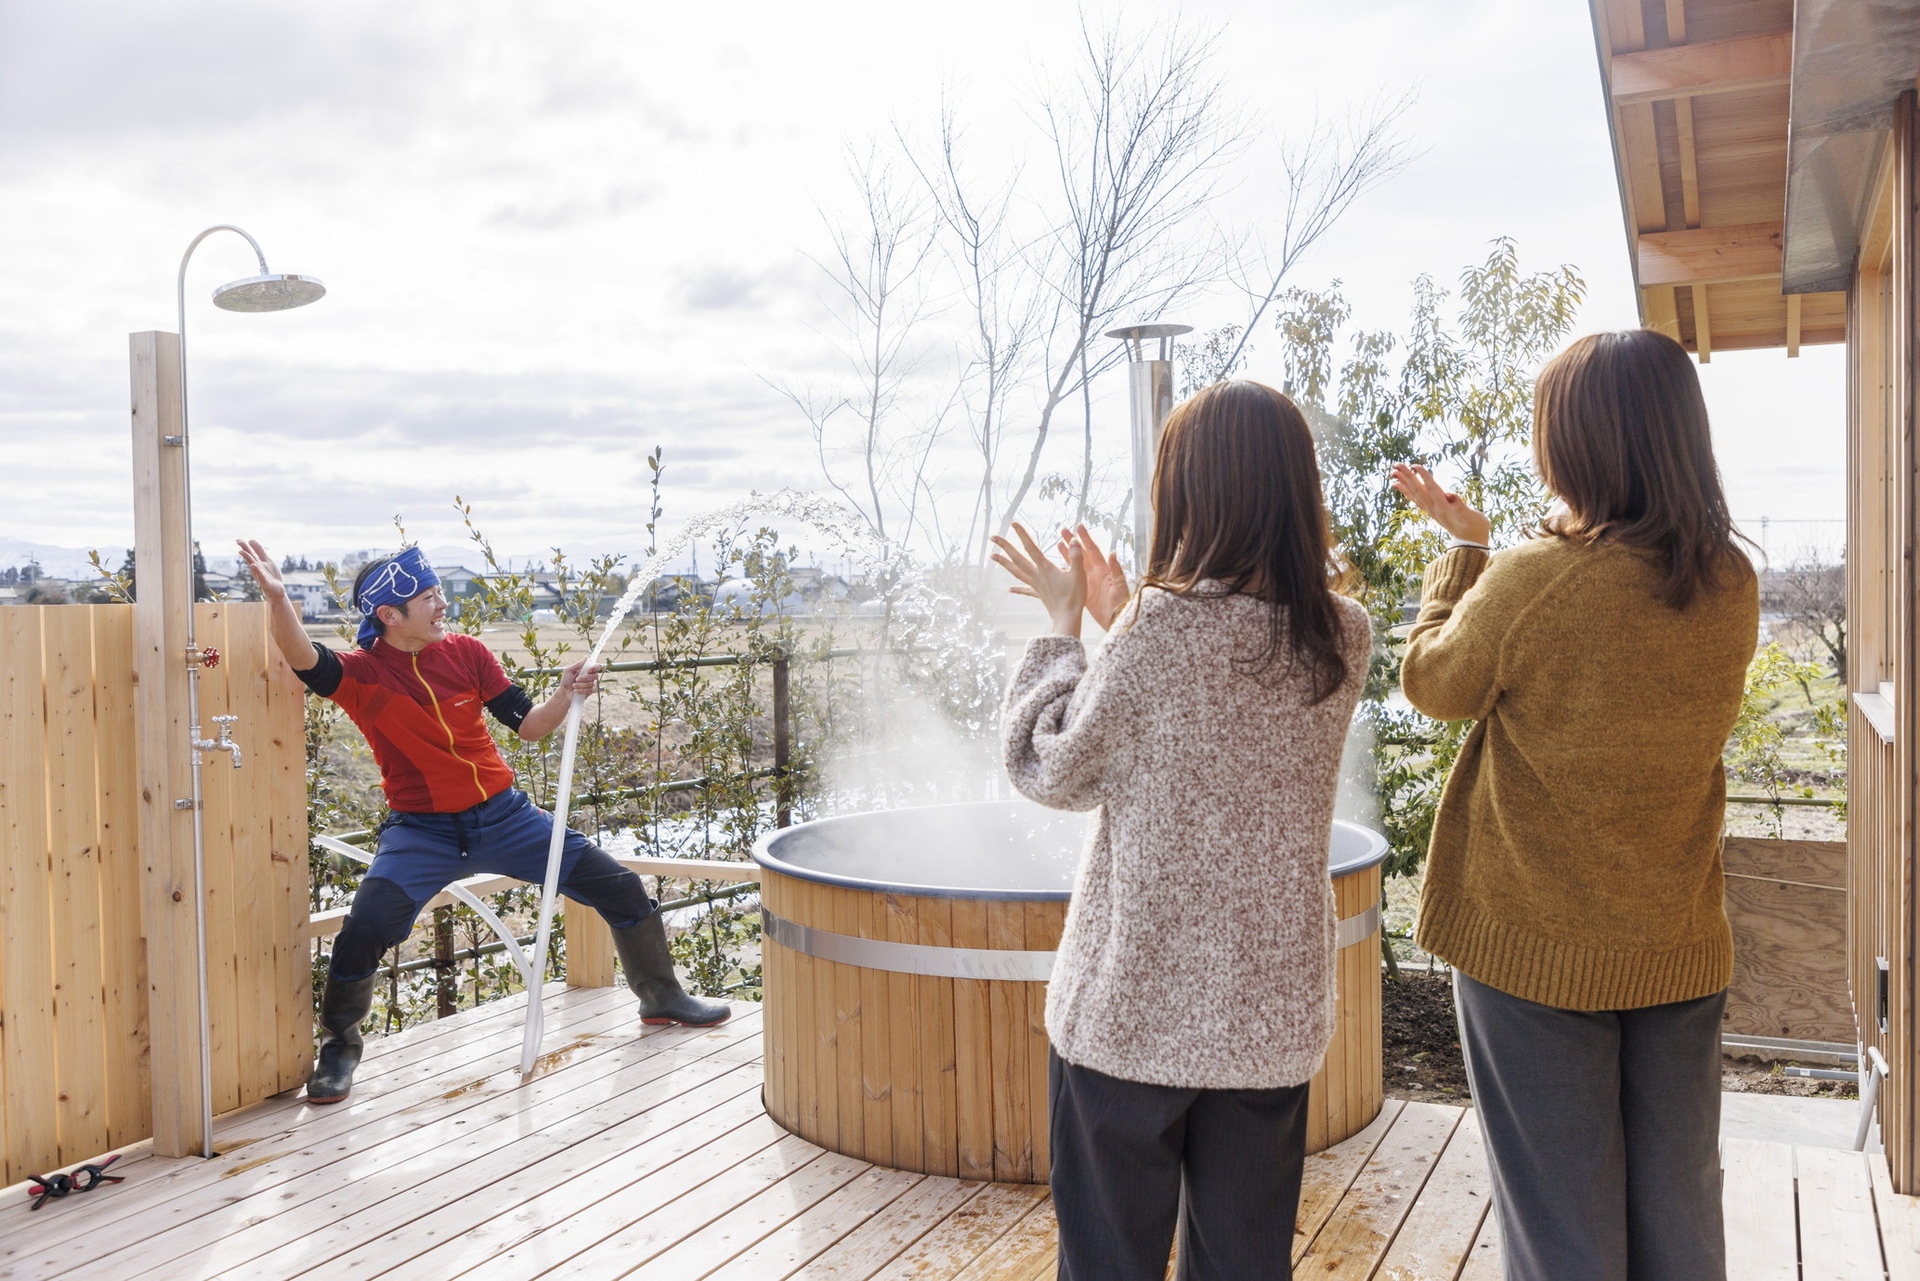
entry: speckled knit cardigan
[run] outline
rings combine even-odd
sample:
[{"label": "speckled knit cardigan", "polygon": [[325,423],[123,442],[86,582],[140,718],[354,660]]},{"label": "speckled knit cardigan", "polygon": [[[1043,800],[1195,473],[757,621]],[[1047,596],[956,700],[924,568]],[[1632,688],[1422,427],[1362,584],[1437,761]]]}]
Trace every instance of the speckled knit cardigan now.
[{"label": "speckled knit cardigan", "polygon": [[1080,639],[1052,635],[1031,640],[1010,689],[1004,720],[1004,755],[1012,782],[1022,794],[1053,808],[1095,811],[1049,989],[1045,1022],[1055,1050],[1067,1061],[1124,1080],[1187,1088],[1260,1089],[1301,1084],[1317,1072],[1334,1029],[1334,910],[1327,861],[1340,755],[1364,675],[1370,643],[1368,620],[1357,603],[1341,600],[1349,676],[1331,696],[1314,705],[1305,667],[1281,662],[1256,678],[1233,662],[1265,648],[1270,605],[1205,584],[1191,597],[1148,589],[1130,623],[1115,633],[1089,664]]}]

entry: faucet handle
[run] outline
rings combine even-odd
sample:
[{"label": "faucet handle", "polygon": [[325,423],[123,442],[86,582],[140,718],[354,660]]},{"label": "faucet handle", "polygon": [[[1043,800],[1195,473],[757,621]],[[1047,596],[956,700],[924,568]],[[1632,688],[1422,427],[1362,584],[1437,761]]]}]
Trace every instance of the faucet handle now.
[{"label": "faucet handle", "polygon": [[235,715],[217,715],[210,718],[213,723],[223,727],[223,733],[236,723],[239,718]]}]

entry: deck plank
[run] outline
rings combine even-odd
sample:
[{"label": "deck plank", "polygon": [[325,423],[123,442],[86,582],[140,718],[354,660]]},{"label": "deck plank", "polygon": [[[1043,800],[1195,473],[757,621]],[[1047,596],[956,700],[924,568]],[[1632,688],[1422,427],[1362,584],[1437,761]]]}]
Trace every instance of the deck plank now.
[{"label": "deck plank", "polygon": [[[808,1146],[762,1115],[720,1136],[665,1169],[649,1171],[614,1194],[555,1219],[549,1215],[517,1214],[499,1230],[516,1237],[503,1247],[496,1241],[481,1261],[457,1272],[449,1265],[467,1262],[451,1244],[417,1259],[400,1274],[409,1278],[459,1276],[464,1281],[516,1281],[548,1275],[569,1276],[566,1264],[577,1255],[668,1206],[742,1164],[765,1157],[783,1144],[789,1154]],[[534,1202],[528,1209],[537,1213],[542,1207]]]},{"label": "deck plank", "polygon": [[[424,1062],[417,1078],[394,1089],[360,1088],[348,1102],[322,1108],[299,1101],[290,1108],[265,1106],[237,1113],[216,1128],[218,1158],[155,1159],[146,1163],[137,1180],[119,1186],[85,1218],[70,1217],[57,1224],[34,1222],[28,1230],[0,1234],[0,1277],[42,1277],[101,1256],[101,1232],[120,1233],[119,1243],[219,1210],[247,1193],[282,1181],[296,1172],[274,1158],[330,1145],[343,1155],[418,1125],[413,1113],[447,1093],[448,1077],[462,1081],[469,1072],[491,1072],[486,1088],[468,1089],[459,1106],[476,1106],[519,1082],[506,1076],[517,1062],[517,1051],[496,1038],[473,1048],[472,1059],[444,1047],[441,1076],[426,1075]],[[612,1030],[619,1015],[588,1000],[566,1010],[556,1024],[575,1034]],[[666,1047],[683,1038],[646,1038],[646,1044]]]},{"label": "deck plank", "polygon": [[[302,1275],[330,1278],[362,1278],[389,1274],[451,1276],[465,1265],[477,1265],[510,1241],[615,1194],[625,1184],[664,1169],[759,1115],[758,1078],[753,1072],[736,1069],[638,1111],[631,1105],[618,1112],[615,1124],[518,1169],[493,1176],[479,1164],[462,1168],[475,1176],[448,1189],[425,1188],[424,1204],[408,1207],[414,1216],[374,1236],[369,1228],[356,1234],[356,1246]],[[416,1267],[412,1260],[431,1253],[435,1260],[427,1270]]]},{"label": "deck plank", "polygon": [[1496,1209],[1485,1216],[1480,1230],[1457,1281],[1502,1281],[1504,1274],[1504,1259],[1502,1250]]},{"label": "deck plank", "polygon": [[1042,1199],[987,1250],[955,1274],[953,1281],[1033,1281],[1043,1275],[1052,1276],[1057,1268],[1057,1225],[1051,1198]]},{"label": "deck plank", "polygon": [[1296,1265],[1295,1272],[1331,1281],[1370,1278],[1428,1180],[1460,1120],[1463,1109],[1417,1102],[1406,1104],[1390,1130],[1356,1178],[1329,1221]]},{"label": "deck plank", "polygon": [[[905,1177],[896,1171],[883,1171],[864,1161],[834,1153],[825,1153],[756,1195],[648,1262],[647,1270],[661,1277],[705,1278],[746,1254],[768,1247],[772,1270],[744,1274],[754,1278],[778,1277],[790,1270],[782,1245],[805,1246],[806,1231],[788,1232],[837,1193],[856,1187],[870,1174],[895,1193]],[[568,1278],[599,1276],[590,1257],[585,1268],[569,1267]],[[604,1274],[609,1280],[625,1273],[611,1271]]]},{"label": "deck plank", "polygon": [[792,1281],[865,1281],[876,1276],[904,1252],[992,1185],[940,1177],[926,1178],[793,1274]]},{"label": "deck plank", "polygon": [[1723,1137],[1721,1143],[1722,1193],[1728,1276],[1748,1281],[1799,1281],[1794,1164],[1794,1149],[1789,1145]]},{"label": "deck plank", "polygon": [[[330,1272],[333,1261],[373,1237],[404,1230],[428,1214],[457,1205],[476,1191],[512,1178],[534,1164],[565,1162],[575,1147],[615,1127],[675,1102],[698,1115],[753,1087],[751,1069],[708,1061],[676,1064],[655,1059],[626,1072],[614,1073],[489,1123],[476,1135],[467,1122],[461,1134],[415,1162],[400,1184],[404,1192],[367,1204],[353,1180],[322,1202],[302,1200],[265,1223],[247,1229],[246,1261],[216,1275],[286,1278],[314,1268]],[[220,1243],[225,1257],[240,1252],[240,1243],[231,1238]]]},{"label": "deck plank", "polygon": [[1400,1100],[1388,1099],[1374,1121],[1361,1131],[1338,1144],[1305,1157],[1301,1202],[1297,1213],[1293,1254],[1296,1265],[1318,1235],[1354,1181],[1397,1120],[1404,1105]]},{"label": "deck plank", "polygon": [[890,1281],[921,1277],[927,1281],[948,1281],[988,1250],[1048,1196],[1045,1186],[1026,1184],[990,1184],[914,1243],[886,1268],[885,1274]]},{"label": "deck plank", "polygon": [[1376,1274],[1379,1281],[1454,1281],[1468,1256],[1491,1205],[1492,1186],[1476,1112],[1469,1110],[1463,1115],[1433,1171],[1399,1229]]},{"label": "deck plank", "polygon": [[1797,1177],[1803,1281],[1880,1281],[1885,1276],[1878,1228],[1874,1211],[1871,1181],[1864,1154],[1834,1149],[1798,1147],[1794,1150]]},{"label": "deck plank", "polygon": [[[565,1149],[568,1140],[587,1137],[656,1098],[675,1096],[727,1073],[752,1074],[746,1066],[685,1061],[675,1054],[658,1054],[627,1062],[617,1052],[600,1056],[570,1073],[539,1079],[485,1107],[424,1121],[400,1138],[335,1159],[272,1190],[256,1193],[230,1206],[210,1222],[194,1221],[139,1243],[117,1262],[134,1274],[150,1260],[192,1259],[196,1277],[209,1277],[236,1266],[254,1276],[289,1276],[357,1244],[365,1236],[342,1232],[347,1221],[374,1235],[395,1226],[392,1216],[413,1217],[439,1207],[439,1197],[461,1195],[486,1181]],[[365,1182],[371,1177],[402,1191],[368,1205]]]},{"label": "deck plank", "polygon": [[[624,1211],[633,1213],[631,1188],[673,1167],[678,1178],[699,1182],[717,1170],[713,1163],[724,1155],[714,1147],[736,1131],[764,1118],[756,1090],[739,1093],[710,1108],[706,1091],[722,1092],[738,1080],[732,1074],[620,1125],[396,1229],[332,1261],[311,1275],[327,1277],[454,1277],[611,1198],[621,1198]],[[763,1133],[763,1142],[738,1148],[739,1160],[775,1140],[776,1133]]]},{"label": "deck plank", "polygon": [[[631,1221],[570,1258],[556,1274],[570,1281],[608,1281],[628,1274],[761,1195],[773,1185],[783,1184],[829,1153],[800,1139],[789,1135],[691,1189],[659,1209]],[[850,1158],[834,1156],[822,1195],[850,1179],[855,1171],[842,1172]],[[816,1179],[809,1179],[787,1191],[787,1196],[817,1187]],[[489,1269],[478,1269],[473,1276],[491,1276]],[[657,1275],[672,1275],[657,1269]],[[505,1273],[520,1276],[536,1274]]]},{"label": "deck plank", "polygon": [[777,1281],[788,1277],[886,1209],[925,1179],[923,1175],[871,1166],[851,1181],[709,1275],[706,1281]]},{"label": "deck plank", "polygon": [[1867,1158],[1884,1254],[1888,1267],[1888,1281],[1920,1281],[1920,1198],[1898,1194],[1892,1189],[1887,1162],[1884,1154],[1875,1154]]}]

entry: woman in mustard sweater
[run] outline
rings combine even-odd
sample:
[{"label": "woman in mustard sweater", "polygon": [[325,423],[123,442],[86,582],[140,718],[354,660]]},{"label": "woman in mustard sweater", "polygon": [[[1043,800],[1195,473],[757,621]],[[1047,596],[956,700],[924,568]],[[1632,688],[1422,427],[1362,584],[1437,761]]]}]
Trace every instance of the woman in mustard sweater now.
[{"label": "woman in mustard sweater", "polygon": [[1509,1281],[1707,1281],[1725,1276],[1718,1164],[1719,1028],[1733,959],[1720,864],[1725,792],[1722,751],[1736,718],[1758,631],[1757,580],[1735,537],[1713,457],[1706,410],[1692,362],[1676,341],[1642,329],[1583,337],[1549,363],[1535,384],[1535,466],[1562,506],[1530,541],[1491,555],[1488,520],[1418,467],[1395,467],[1393,485],[1454,537],[1428,570],[1402,673],[1411,704],[1434,718],[1475,721],[1446,785],[1432,839],[1417,936],[1421,946],[1453,965],[1463,1048],[1490,1160]]}]

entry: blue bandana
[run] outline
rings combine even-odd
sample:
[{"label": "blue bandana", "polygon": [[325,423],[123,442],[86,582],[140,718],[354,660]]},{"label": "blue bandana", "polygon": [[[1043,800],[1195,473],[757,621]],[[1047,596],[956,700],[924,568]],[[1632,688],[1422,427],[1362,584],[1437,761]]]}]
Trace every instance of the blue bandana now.
[{"label": "blue bandana", "polygon": [[440,581],[417,546],[404,550],[380,566],[361,588],[354,604],[364,617],[356,637],[359,647],[370,650],[380,633],[374,616],[380,606],[403,606],[418,595],[440,585]]}]

